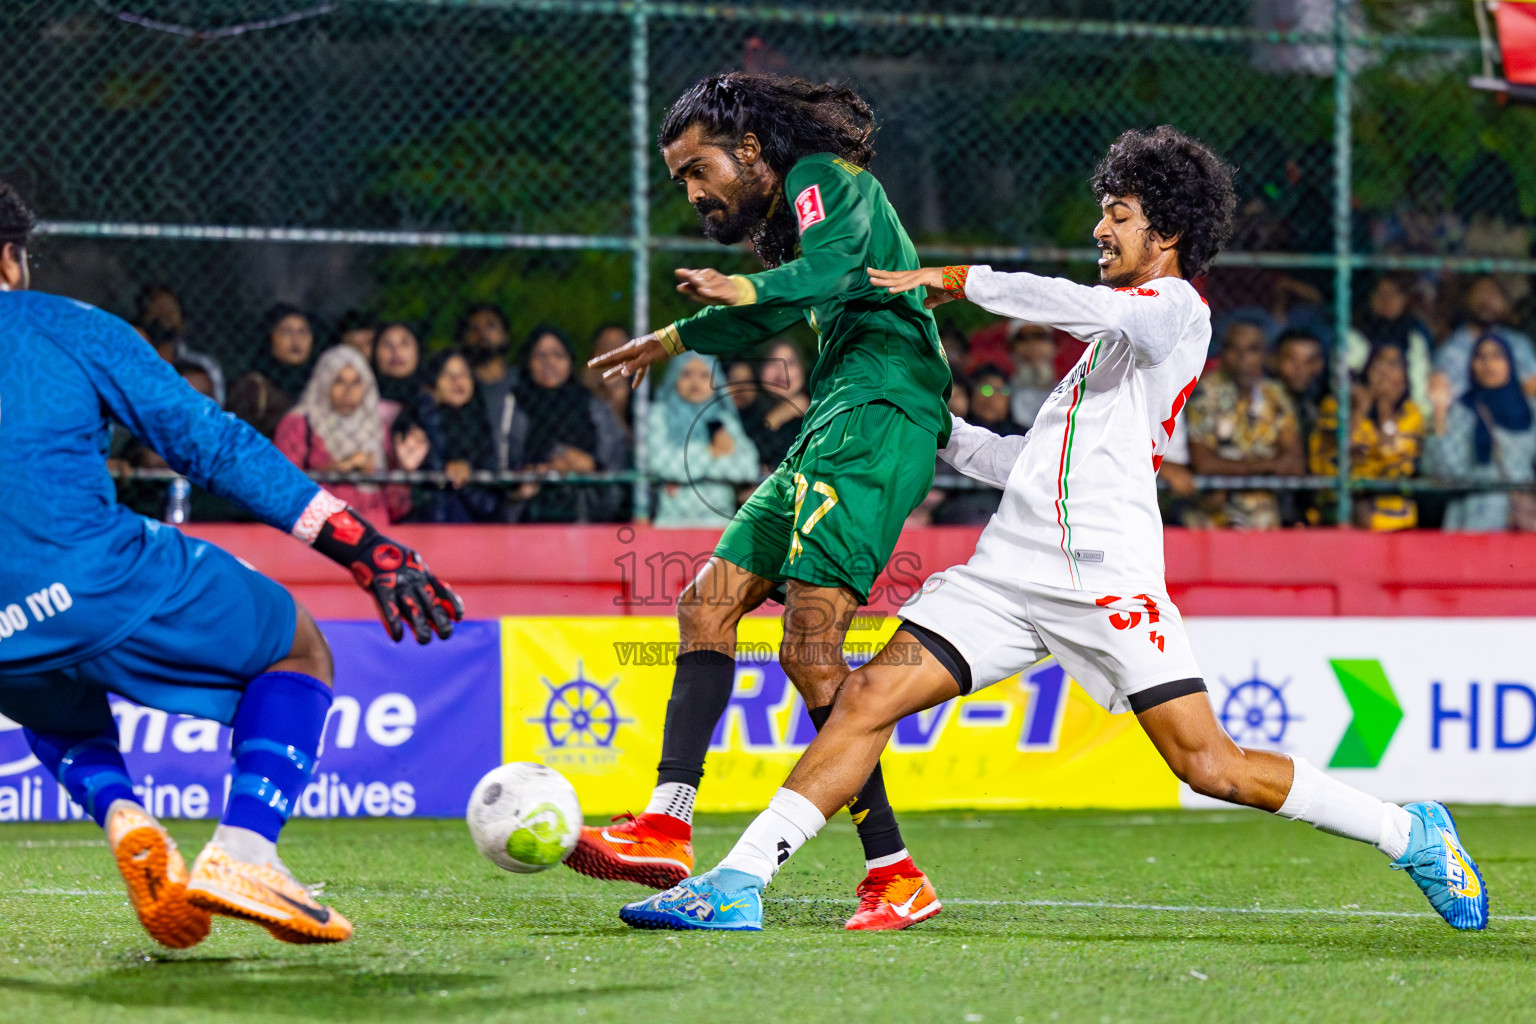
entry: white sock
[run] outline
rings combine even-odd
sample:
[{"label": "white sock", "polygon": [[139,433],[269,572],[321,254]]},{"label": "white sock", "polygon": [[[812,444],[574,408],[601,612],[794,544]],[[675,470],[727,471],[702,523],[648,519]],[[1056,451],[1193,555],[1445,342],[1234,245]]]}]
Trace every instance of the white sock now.
[{"label": "white sock", "polygon": [[667,815],[681,820],[691,826],[693,810],[697,792],[696,787],[685,783],[659,783],[655,788],[644,813],[654,813]]},{"label": "white sock", "polygon": [[873,859],[865,859],[866,871],[872,871],[899,863],[911,856],[904,847],[896,853]]},{"label": "white sock", "polygon": [[212,841],[222,848],[232,859],[245,863],[261,865],[278,862],[275,843],[256,832],[240,827],[221,824],[217,826]]},{"label": "white sock", "polygon": [[748,827],[731,851],[717,866],[723,869],[741,871],[756,877],[766,886],[786,860],[825,825],[826,819],[812,803],[800,794],[781,787],[771,799],[767,808]]},{"label": "white sock", "polygon": [[1409,840],[1412,818],[1402,807],[1382,801],[1330,777],[1315,768],[1306,759],[1292,756],[1294,775],[1292,786],[1283,804],[1276,812],[1281,817],[1304,821],[1325,832],[1372,844],[1390,858],[1396,860],[1404,854]]}]

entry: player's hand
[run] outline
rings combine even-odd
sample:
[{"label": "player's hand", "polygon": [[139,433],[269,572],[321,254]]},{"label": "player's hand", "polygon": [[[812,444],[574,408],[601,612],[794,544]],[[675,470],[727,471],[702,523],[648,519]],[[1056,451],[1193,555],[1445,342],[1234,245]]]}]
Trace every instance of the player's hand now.
[{"label": "player's hand", "polygon": [[922,287],[926,289],[924,308],[931,309],[943,303],[963,297],[963,293],[944,289],[943,268],[924,268],[908,271],[888,271],[868,268],[867,272],[873,285],[877,288],[883,288],[894,295]]},{"label": "player's hand", "polygon": [[699,270],[680,268],[673,271],[678,279],[676,289],[680,293],[705,305],[736,305],[741,299],[739,283],[713,269],[703,269]]},{"label": "player's hand", "polygon": [[646,374],[647,366],[668,358],[668,352],[656,335],[652,333],[632,340],[623,346],[589,360],[587,367],[602,370],[604,380],[616,376],[631,378],[632,387],[638,387]]},{"label": "player's hand", "polygon": [[404,635],[404,626],[408,624],[418,643],[427,644],[433,632],[445,640],[451,636],[454,622],[463,619],[464,607],[459,597],[430,571],[417,553],[379,533],[368,521],[349,507],[330,516],[313,543],[315,549],[348,569],[360,587],[372,594],[387,632],[397,643]]}]

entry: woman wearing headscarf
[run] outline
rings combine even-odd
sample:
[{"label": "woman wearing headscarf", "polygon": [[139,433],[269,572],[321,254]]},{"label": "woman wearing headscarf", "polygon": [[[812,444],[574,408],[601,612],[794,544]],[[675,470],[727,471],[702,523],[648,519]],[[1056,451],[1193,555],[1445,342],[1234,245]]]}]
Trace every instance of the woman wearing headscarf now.
[{"label": "woman wearing headscarf", "polygon": [[729,395],[714,388],[715,359],[692,351],[673,358],[648,413],[646,438],[651,472],[658,478],[654,524],[663,527],[721,527],[737,512],[736,485],[758,480],[758,453],[741,424],[737,408]]},{"label": "woman wearing headscarf", "polygon": [[[1504,339],[1487,333],[1474,345],[1465,393],[1455,398],[1456,383],[1439,374],[1431,381],[1432,431],[1426,443],[1425,464],[1432,475],[1477,481],[1531,482],[1536,454],[1536,416],[1515,375],[1513,354]],[[1501,531],[1509,529],[1536,529],[1531,493],[1492,491],[1471,493],[1448,502],[1444,522],[1445,530],[1478,531]]]},{"label": "woman wearing headscarf", "polygon": [[504,504],[498,491],[468,482],[471,472],[496,470],[495,444],[470,364],[462,351],[451,349],[439,352],[427,361],[423,375],[425,390],[416,395],[414,411],[429,439],[430,449],[422,468],[445,472],[449,482],[433,492],[421,517],[431,522],[483,522],[500,521]]},{"label": "woman wearing headscarf", "polygon": [[227,409],[268,437],[272,437],[279,421],[291,409],[311,377],[315,359],[314,331],[310,318],[303,310],[288,304],[277,304],[267,311],[263,319],[261,348],[252,365],[229,389]]},{"label": "woman wearing headscarf", "polygon": [[[295,465],[304,470],[376,474],[393,468],[389,428],[400,406],[380,399],[372,371],[362,353],[349,346],[339,346],[326,351],[316,362],[315,370],[293,409],[278,422],[273,442]],[[394,485],[332,483],[327,488],[374,521],[398,521],[411,511],[409,487]]]},{"label": "woman wearing headscarf", "polygon": [[[575,358],[568,337],[557,328],[542,325],[531,332],[519,355],[519,375],[508,447],[511,464],[528,471],[579,474],[625,469],[628,463],[627,433],[609,406],[584,388],[573,373]],[[542,484],[526,487],[519,496],[528,500],[516,513],[517,520],[532,522],[608,521],[629,516],[621,506],[621,489],[613,485],[563,485]]]},{"label": "woman wearing headscarf", "polygon": [[373,344],[372,363],[382,399],[405,406],[414,404],[425,385],[421,370],[421,348],[416,334],[410,326],[402,322],[392,321],[379,326]]}]

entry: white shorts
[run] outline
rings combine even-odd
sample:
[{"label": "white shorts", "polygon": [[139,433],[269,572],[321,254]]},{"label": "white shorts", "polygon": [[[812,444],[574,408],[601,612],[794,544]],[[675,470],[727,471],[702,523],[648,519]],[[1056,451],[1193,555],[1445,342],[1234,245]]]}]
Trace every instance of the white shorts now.
[{"label": "white shorts", "polygon": [[[1102,706],[1113,712],[1142,711],[1179,696],[1205,691],[1201,670],[1193,655],[1180,613],[1161,587],[1130,594],[1105,594],[1061,589],[1020,581],[1003,582],[978,574],[972,565],[960,565],[933,575],[900,611],[901,620],[921,628],[913,632],[931,649],[946,642],[961,659],[957,679],[964,694],[1001,682],[1052,654],[1067,673]],[[934,649],[940,660],[951,660]]]}]

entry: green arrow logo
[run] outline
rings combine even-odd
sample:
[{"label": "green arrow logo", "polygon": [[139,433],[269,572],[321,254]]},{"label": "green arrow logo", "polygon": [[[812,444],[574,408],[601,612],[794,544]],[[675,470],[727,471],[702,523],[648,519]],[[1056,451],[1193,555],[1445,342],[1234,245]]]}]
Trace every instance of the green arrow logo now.
[{"label": "green arrow logo", "polygon": [[1354,715],[1328,765],[1335,768],[1374,768],[1378,766],[1403,716],[1402,710],[1378,660],[1370,659],[1329,661]]}]

